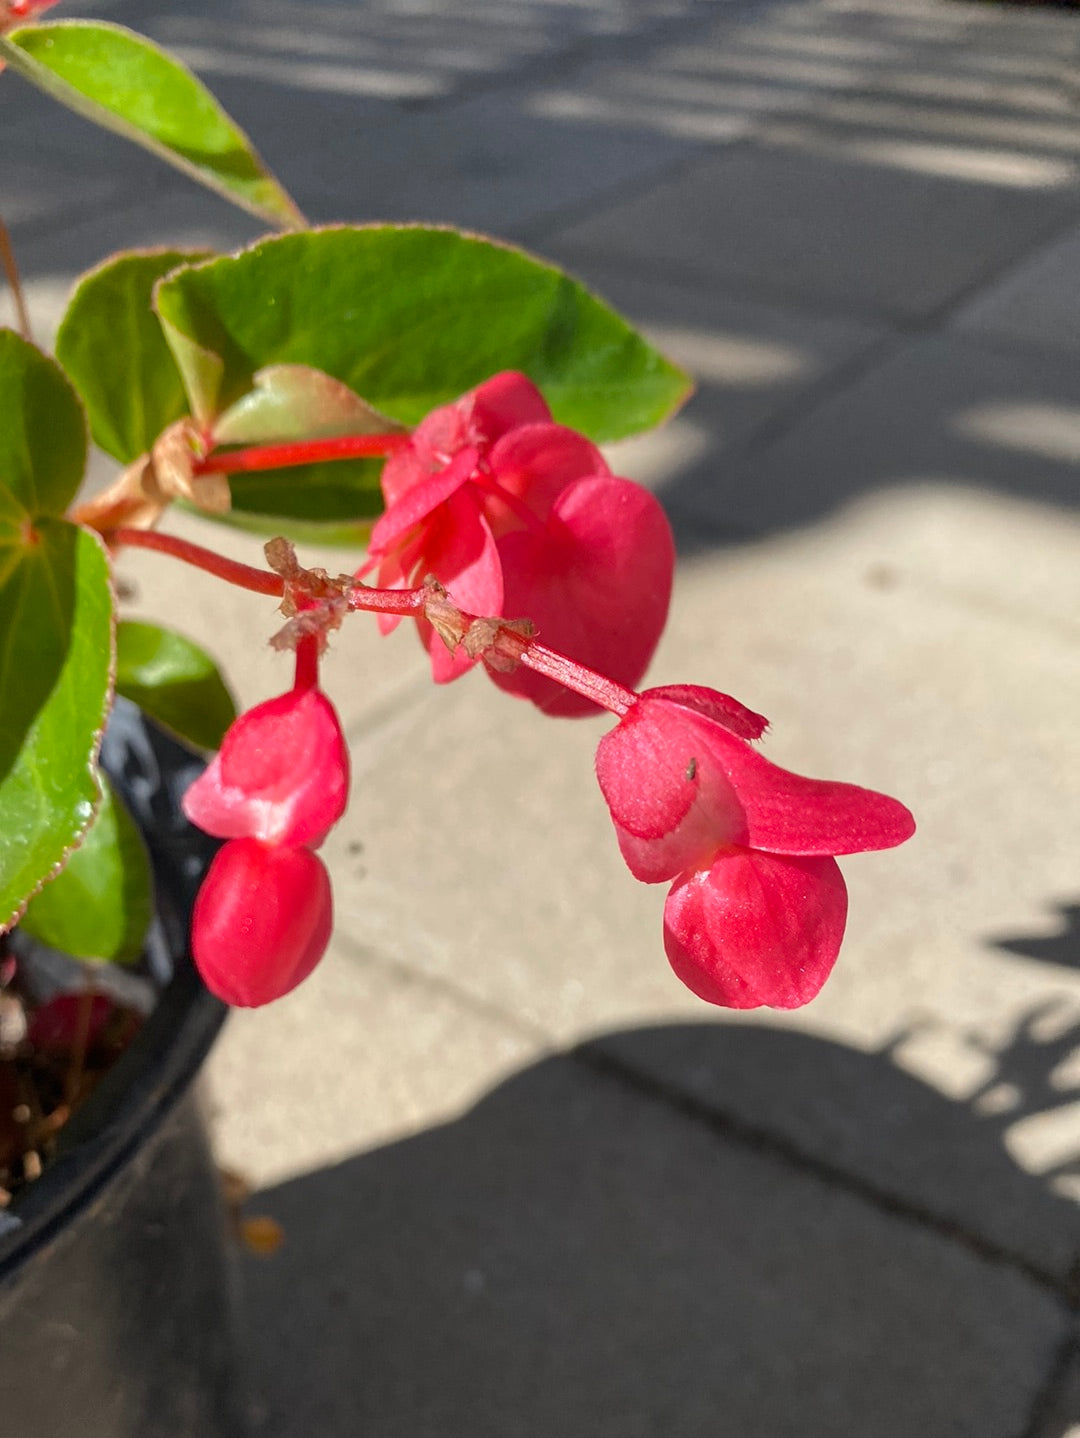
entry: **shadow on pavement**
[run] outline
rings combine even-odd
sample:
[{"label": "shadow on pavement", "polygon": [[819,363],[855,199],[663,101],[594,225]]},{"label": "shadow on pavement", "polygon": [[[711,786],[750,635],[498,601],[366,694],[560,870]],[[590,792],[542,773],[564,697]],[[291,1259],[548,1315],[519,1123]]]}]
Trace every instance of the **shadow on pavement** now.
[{"label": "shadow on pavement", "polygon": [[[470,1438],[697,1438],[717,1434],[767,1438],[894,1438],[1064,1433],[1038,1426],[1069,1330],[1069,1268],[1079,1240],[1075,1205],[1014,1164],[1002,1143],[1003,1117],[979,1116],[972,1105],[951,1102],[880,1055],[760,1025],[684,1025],[621,1032],[527,1068],[455,1121],[259,1193],[254,1205],[283,1224],[287,1242],[273,1259],[246,1262],[251,1364],[267,1436]],[[1032,1104],[1043,1102],[1047,1073],[1076,1042],[1076,1031],[1041,1049],[1030,1025],[1019,1038],[1020,1064],[1002,1055],[998,1077],[1029,1084]],[[730,1081],[739,1118],[726,1116],[724,1092]],[[1022,1092],[1008,1113],[1012,1121],[1029,1109]]]},{"label": "shadow on pavement", "polygon": [[1080,904],[1065,903],[1059,906],[1061,932],[1053,935],[1005,936],[994,938],[992,942],[996,947],[1011,953],[1071,968],[1080,968]]}]

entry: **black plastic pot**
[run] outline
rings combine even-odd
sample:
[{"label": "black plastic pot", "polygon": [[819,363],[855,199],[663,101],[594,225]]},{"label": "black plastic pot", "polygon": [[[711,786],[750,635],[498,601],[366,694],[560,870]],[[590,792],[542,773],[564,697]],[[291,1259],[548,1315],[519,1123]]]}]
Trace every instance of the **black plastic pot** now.
[{"label": "black plastic pot", "polygon": [[235,1287],[221,1190],[193,1084],[226,1011],[202,986],[186,952],[190,905],[214,845],[184,822],[178,811],[178,796],[200,766],[199,761],[120,703],[106,740],[102,759],[143,826],[154,865],[159,907],[149,948],[149,963],[166,988],[139,1036],[64,1131],[62,1149],[41,1178],[18,1195],[0,1237],[0,1427],[14,1438],[236,1438],[244,1431],[235,1364]]}]

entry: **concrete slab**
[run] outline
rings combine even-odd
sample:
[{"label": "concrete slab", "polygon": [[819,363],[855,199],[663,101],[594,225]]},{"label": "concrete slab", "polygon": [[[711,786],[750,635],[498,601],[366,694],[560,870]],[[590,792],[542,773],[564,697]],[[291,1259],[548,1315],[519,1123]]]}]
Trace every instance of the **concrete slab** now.
[{"label": "concrete slab", "polygon": [[774,148],[753,144],[688,165],[679,175],[545,235],[563,254],[600,254],[650,267],[657,273],[680,269],[704,283],[753,286],[759,293],[793,296],[854,311],[915,317],[929,315],[1037,243],[1080,206],[1080,189],[1071,184],[1023,189],[894,166],[886,155],[844,153],[843,148]]},{"label": "concrete slab", "polygon": [[[542,1053],[537,1036],[463,1003],[395,965],[395,956],[373,962],[343,940],[336,941],[310,980],[269,1010],[235,1011],[206,1068],[219,1160],[256,1187],[265,1188],[338,1163],[366,1149],[397,1142],[421,1130],[454,1120],[485,1093]],[[309,1040],[316,1032],[327,1063],[312,1065]],[[393,1035],[393,1043],[372,1042],[377,1035]]]},{"label": "concrete slab", "polygon": [[958,330],[999,343],[1011,343],[1043,349],[1062,349],[1074,356],[1080,349],[1080,300],[1076,278],[1080,271],[1080,231],[1074,231],[1054,242],[1016,266],[997,283],[980,292],[957,312],[953,323]]},{"label": "concrete slab", "polygon": [[[848,937],[839,967],[818,1001],[797,1015],[763,1017],[868,1053],[889,1052],[900,1034],[928,1031],[929,1039],[905,1039],[896,1061],[958,1105],[968,1104],[996,1074],[1013,1083],[1006,1056],[1028,1017],[1044,1005],[1080,1017],[1080,973],[1068,958],[1038,962],[1016,939],[1057,931],[1056,905],[1076,901],[1074,848],[1057,825],[1030,817],[1080,811],[1073,717],[1080,702],[1080,644],[1023,609],[991,608],[917,569],[881,580],[894,545],[911,556],[942,517],[915,492],[841,516],[806,534],[728,550],[683,569],[670,628],[649,682],[703,681],[735,694],[775,722],[769,756],[796,771],[860,782],[904,797],[921,823],[917,839],[896,853],[855,857],[844,864],[852,899]],[[663,891],[636,885],[625,872],[590,768],[603,722],[557,725],[499,696],[478,673],[366,732],[354,750],[357,804],[327,846],[339,897],[339,927],[359,944],[384,951],[396,944],[410,966],[542,1028],[561,1041],[664,1020],[729,1021],[682,990],[667,970],[659,934]],[[1060,1274],[1080,1246],[1075,1207],[1057,1202],[1016,1204],[1004,1234],[996,1190],[956,1184],[956,1166],[884,1166],[875,1133],[850,1111],[853,1162],[867,1181],[888,1170],[900,1193]],[[1049,1101],[1030,1075],[994,1157],[1000,1170],[1003,1144],[1031,1184],[1068,1183],[1067,1160],[1080,1146],[1077,1112]],[[1067,584],[1077,569],[1075,542],[1039,556]],[[986,1163],[986,1127],[970,1120],[973,1165]],[[782,1103],[753,1121],[787,1133]],[[810,1130],[800,1139],[827,1158],[833,1142]],[[987,546],[983,584],[1008,561]],[[952,544],[962,549],[965,522],[955,515]],[[1019,1121],[1050,1109],[1041,1129]],[[968,562],[968,590],[981,563],[974,552]],[[357,838],[366,846],[358,860],[348,850]]]},{"label": "concrete slab", "polygon": [[696,1438],[711,1432],[765,1434],[777,1438],[840,1438],[855,1428],[867,1438],[909,1438],[913,1431],[959,1438],[1011,1438],[1025,1427],[1070,1320],[1062,1304],[1015,1271],[982,1259],[935,1233],[901,1221],[766,1154],[727,1139],[561,1057],[517,1073],[461,1118],[259,1193],[253,1207],[282,1223],[287,1241],[274,1258],[246,1263],[252,1364],[266,1436],[296,1438],[305,1433],[546,1438]]},{"label": "concrete slab", "polygon": [[667,354],[685,367],[695,380],[696,393],[676,417],[654,432],[606,447],[614,470],[657,489],[699,466],[714,469],[721,453],[726,460],[804,403],[838,374],[866,361],[869,352],[885,340],[889,332],[857,320],[743,301],[719,291],[646,280],[591,258],[573,269],[585,283],[637,324]]},{"label": "concrete slab", "polygon": [[925,484],[991,489],[1008,496],[1074,508],[1080,495],[1080,411],[1077,405],[1080,367],[1035,354],[994,349],[957,338],[935,335],[899,346],[848,384],[827,396],[781,438],[738,463],[722,468],[700,459],[676,474],[662,492],[672,509],[726,533],[765,532],[809,523],[858,497],[885,488]]},{"label": "concrete slab", "polygon": [[62,225],[80,211],[102,209],[122,194],[122,179],[104,173],[66,174],[58,186],[56,172],[44,170],[39,164],[19,158],[17,151],[5,151],[0,160],[0,184],[2,188],[5,222],[15,238],[38,227]]},{"label": "concrete slab", "polygon": [[542,112],[531,89],[501,91],[440,110],[437,124],[426,114],[405,117],[374,132],[363,130],[331,147],[317,130],[310,133],[306,152],[279,166],[307,211],[317,220],[357,219],[426,220],[513,235],[547,216],[615,192],[628,183],[642,184],[681,161],[686,149],[679,141],[650,132],[645,124],[619,129]]},{"label": "concrete slab", "polygon": [[639,60],[601,63],[576,69],[563,83],[541,88],[531,107],[536,115],[632,131],[653,131],[694,142],[726,141],[749,132],[759,116],[798,111],[811,102],[813,93],[734,76],[722,77],[702,71],[679,52],[674,61],[662,52],[650,52]]}]

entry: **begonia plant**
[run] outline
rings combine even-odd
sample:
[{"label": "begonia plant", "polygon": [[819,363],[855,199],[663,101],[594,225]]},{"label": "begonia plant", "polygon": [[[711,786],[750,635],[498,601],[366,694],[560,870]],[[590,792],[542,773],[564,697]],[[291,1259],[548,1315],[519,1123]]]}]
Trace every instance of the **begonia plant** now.
[{"label": "begonia plant", "polygon": [[[97,765],[101,737],[118,693],[213,758],[182,800],[189,821],[222,841],[194,906],[191,953],[208,987],[231,1005],[262,1005],[294,989],[320,961],[332,931],[331,880],[317,850],[348,803],[349,753],[322,675],[333,689],[333,632],[363,612],[384,629],[413,625],[440,685],[479,665],[493,680],[493,704],[527,701],[557,719],[609,712],[616,721],[600,741],[595,768],[625,862],[639,881],[669,884],[663,940],[674,973],[707,1002],[736,1007],[805,1005],[827,979],[843,938],[847,894],[834,856],[898,845],[914,830],[908,810],[880,793],[787,773],[759,751],[766,721],[729,696],[694,683],[638,691],[667,617],[675,555],[670,526],[655,496],[612,471],[598,445],[657,425],[686,399],[690,381],[608,306],[559,268],[505,244],[449,228],[379,224],[311,228],[245,137],[191,73],[152,43],[115,24],[36,18],[53,0],[0,0],[0,65],[259,216],[277,233],[233,255],[163,249],[122,251],[76,283],[51,356],[32,344],[10,243],[0,227],[0,250],[21,323],[0,336],[0,935],[15,928],[86,963],[82,1004],[63,992],[31,1014],[23,1042],[48,1048],[75,1034],[84,1049],[108,1018],[95,967],[137,962],[151,910],[149,866],[134,822]],[[112,559],[134,545],[203,571],[208,583],[250,589],[278,600],[284,617],[268,639],[296,655],[294,687],[237,717],[213,661],[177,632],[118,619]],[[174,504],[265,538],[265,563],[243,565],[158,527]],[[295,546],[319,541],[357,546],[355,572],[334,576],[301,563]],[[117,462],[116,481],[94,494],[83,490],[88,439]],[[17,985],[17,962],[0,954],[0,984]]]}]

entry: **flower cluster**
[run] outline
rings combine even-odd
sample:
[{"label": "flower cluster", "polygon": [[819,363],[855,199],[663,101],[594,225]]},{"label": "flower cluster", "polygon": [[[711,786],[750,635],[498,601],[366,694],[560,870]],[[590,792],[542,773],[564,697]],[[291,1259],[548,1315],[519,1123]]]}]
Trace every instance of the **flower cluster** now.
[{"label": "flower cluster", "polygon": [[346,809],[349,781],[348,751],[334,707],[317,687],[296,688],[243,713],[230,728],[216,757],[184,795],[183,808],[191,823],[226,841],[215,856],[197,897],[192,926],[192,953],[207,986],[227,1003],[248,1007],[268,1003],[293,989],[311,972],[327,948],[332,926],[332,897],[327,869],[314,851]]},{"label": "flower cluster", "polygon": [[[505,371],[450,405],[434,410],[416,429],[407,445],[389,457],[381,474],[386,510],[373,529],[365,574],[375,569],[380,586],[416,585],[430,572],[448,589],[457,605],[473,614],[526,616],[547,645],[627,686],[640,681],[665,624],[672,586],[674,546],[667,518],[655,497],[634,482],[613,475],[598,448],[579,433],[556,423],[538,388],[522,374]],[[591,702],[544,677],[519,668],[511,672],[489,670],[497,685],[552,714],[568,716],[596,712]],[[450,653],[429,622],[419,622],[436,683],[454,680],[476,662],[462,648]],[[383,617],[379,624],[387,633],[399,620]]]},{"label": "flower cluster", "polygon": [[[797,1007],[815,996],[834,964],[844,931],[848,896],[834,856],[897,845],[913,833],[913,818],[897,800],[852,785],[804,778],[775,766],[754,747],[767,722],[729,696],[690,684],[632,691],[659,637],[670,594],[673,557],[670,530],[653,496],[612,474],[591,442],[554,422],[539,393],[523,375],[502,374],[428,417],[386,463],[382,480],[388,508],[373,532],[370,561],[382,588],[302,569],[283,540],[266,547],[288,613],[298,615],[282,635],[297,646],[297,689],[244,714],[229,731],[220,752],[184,799],[189,819],[227,841],[214,860],[195,907],[192,950],[209,987],[233,1004],[258,1005],[286,993],[309,973],[329,942],[332,903],[326,870],[313,851],[345,809],[348,758],[337,717],[316,684],[319,649],[350,608],[372,609],[387,629],[410,614],[422,632],[437,680],[451,680],[482,658],[496,684],[554,714],[615,713],[619,722],[600,742],[595,766],[624,858],[638,880],[671,883],[664,919],[665,950],[676,974],[702,999],[729,1007]],[[498,618],[501,607],[528,615],[529,623]]]}]

